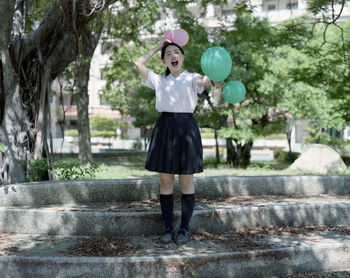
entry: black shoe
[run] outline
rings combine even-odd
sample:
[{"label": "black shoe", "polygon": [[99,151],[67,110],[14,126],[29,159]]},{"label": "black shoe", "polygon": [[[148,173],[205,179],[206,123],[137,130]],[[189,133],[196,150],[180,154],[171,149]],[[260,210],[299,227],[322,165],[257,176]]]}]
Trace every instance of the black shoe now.
[{"label": "black shoe", "polygon": [[184,229],[179,229],[176,240],[176,244],[181,245],[185,244],[189,241],[191,236],[189,231],[188,231]]},{"label": "black shoe", "polygon": [[174,236],[174,232],[171,230],[166,230],[163,235],[162,237],[161,235],[160,241],[165,244],[170,243],[172,240],[173,242]]}]

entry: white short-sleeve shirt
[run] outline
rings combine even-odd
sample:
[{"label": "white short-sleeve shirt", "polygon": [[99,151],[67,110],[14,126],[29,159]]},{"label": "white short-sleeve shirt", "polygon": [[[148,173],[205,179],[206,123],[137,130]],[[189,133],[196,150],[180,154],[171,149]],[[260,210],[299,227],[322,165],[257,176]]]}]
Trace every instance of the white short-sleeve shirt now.
[{"label": "white short-sleeve shirt", "polygon": [[187,71],[183,71],[176,79],[173,75],[163,76],[155,73],[150,69],[148,69],[148,76],[147,80],[142,79],[142,84],[150,88],[155,90],[156,96],[156,110],[160,112],[187,113],[193,113],[194,110],[197,104],[197,94],[201,94],[203,91],[203,87],[198,86],[197,79],[202,76],[197,73],[190,73]]}]

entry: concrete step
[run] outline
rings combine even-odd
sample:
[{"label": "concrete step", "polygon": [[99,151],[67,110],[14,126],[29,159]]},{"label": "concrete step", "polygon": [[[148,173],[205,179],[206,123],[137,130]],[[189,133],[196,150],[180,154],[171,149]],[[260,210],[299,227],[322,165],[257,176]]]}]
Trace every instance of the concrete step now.
[{"label": "concrete step", "polygon": [[[9,185],[0,187],[0,207],[13,206],[27,206],[40,205],[63,204],[95,203],[106,202],[138,201],[152,199],[158,199],[159,195],[159,179],[121,179],[119,180],[92,180],[70,181],[57,181],[19,184]],[[237,196],[285,195],[305,195],[309,196],[323,194],[350,195],[350,176],[257,176],[255,177],[225,177],[203,178],[195,178],[196,195],[199,197],[218,197],[225,198]],[[176,196],[180,195],[178,183],[174,188]]]},{"label": "concrete step", "polygon": [[261,228],[246,230],[240,232],[230,231],[223,233],[210,233],[206,232],[192,235],[191,241],[185,246],[178,246],[173,243],[166,245],[160,243],[158,237],[149,236],[116,238],[104,237],[65,237],[14,235],[0,235],[0,261],[1,277],[7,278],[80,277],[124,277],[173,277],[218,277],[222,278],[231,277],[257,278],[262,277],[346,277],[348,276],[310,276],[312,273],[346,275],[350,265],[350,226],[345,226],[329,228],[325,227],[287,228]]},{"label": "concrete step", "polygon": [[[0,208],[0,233],[14,233],[87,236],[123,236],[158,235],[163,232],[163,222],[158,201],[154,200],[136,202],[98,203],[79,205],[33,206],[12,207]],[[190,228],[194,232],[220,232],[273,225],[277,227],[292,226],[327,226],[350,225],[350,196],[337,196],[321,195],[316,197],[306,197],[298,196],[280,197],[276,196],[264,197],[257,196],[253,197],[209,198],[196,199],[197,201]],[[175,227],[179,226],[181,212],[179,200],[176,201],[174,214]]]}]

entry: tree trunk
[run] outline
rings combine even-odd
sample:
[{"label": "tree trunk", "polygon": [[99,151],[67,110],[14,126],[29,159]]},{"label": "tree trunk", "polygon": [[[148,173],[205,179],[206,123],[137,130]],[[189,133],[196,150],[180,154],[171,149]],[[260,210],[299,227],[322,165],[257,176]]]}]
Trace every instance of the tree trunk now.
[{"label": "tree trunk", "polygon": [[79,141],[79,164],[88,166],[92,161],[90,128],[89,123],[88,108],[89,104],[88,85],[89,78],[90,62],[85,62],[80,64],[78,68],[77,81],[76,93],[77,97],[77,106],[78,118],[77,125]]},{"label": "tree trunk", "polygon": [[320,144],[321,137],[322,133],[322,128],[321,124],[319,124],[318,135],[316,143],[319,144]]},{"label": "tree trunk", "polygon": [[219,152],[218,137],[217,131],[218,130],[214,129],[215,142],[216,156],[215,165],[221,164],[220,163],[220,156]]},{"label": "tree trunk", "polygon": [[227,163],[233,166],[234,167],[246,168],[249,166],[251,157],[251,151],[253,144],[252,140],[243,144],[239,143],[234,146],[232,142],[232,139],[226,139],[227,157]]},{"label": "tree trunk", "polygon": [[294,120],[292,119],[290,120],[288,120],[285,133],[286,133],[287,139],[288,144],[289,154],[290,155],[292,151],[291,144],[292,137],[291,139],[291,137],[294,126]]},{"label": "tree trunk", "polygon": [[[47,124],[45,120],[48,108],[47,99],[52,80],[71,62],[76,59],[79,38],[85,26],[115,0],[96,1],[84,0],[77,1],[65,0],[58,0],[53,3],[52,7],[35,31],[29,34],[20,34],[24,29],[16,26],[22,22],[13,21],[16,0],[2,0],[0,7],[0,121],[1,128],[0,133],[0,139],[5,153],[0,153],[0,178],[4,181],[9,183],[22,182],[28,180],[26,171],[28,164],[33,158],[50,157],[46,136]],[[20,13],[26,9],[18,9],[15,14]]]},{"label": "tree trunk", "polygon": [[20,94],[20,89],[14,68],[11,62],[10,53],[8,49],[12,28],[12,23],[15,1],[2,1],[0,8],[0,89],[1,108],[0,113],[0,122],[1,126],[0,135],[0,140],[3,146],[4,153],[0,153],[0,178],[6,182],[13,183],[25,181],[26,177],[24,167],[21,161],[25,161],[26,157],[26,152],[25,148],[27,140],[27,116],[23,109],[21,103],[17,100],[21,99]]},{"label": "tree trunk", "polygon": [[81,56],[80,61],[78,61],[77,70],[77,85],[76,89],[77,99],[77,106],[78,118],[77,125],[79,140],[79,164],[85,166],[89,166],[92,161],[91,144],[91,140],[89,120],[88,109],[89,103],[88,86],[90,74],[90,70],[91,60],[99,40],[102,30],[102,24],[99,19],[96,23],[101,25],[98,27],[96,32],[92,32],[92,31],[85,28],[82,33]]},{"label": "tree trunk", "polygon": [[235,148],[233,144],[231,139],[226,138],[226,146],[227,158],[227,162],[229,165],[233,165],[233,163],[236,159],[237,154],[235,150]]},{"label": "tree trunk", "polygon": [[147,149],[147,127],[145,127],[143,128],[143,132],[144,146],[144,151],[148,150]]},{"label": "tree trunk", "polygon": [[[4,103],[3,111],[1,111],[2,117],[0,139],[4,149],[4,153],[0,153],[0,179],[9,183],[16,183],[26,181],[26,175],[25,171],[26,159],[31,154],[27,154],[28,134],[29,133],[27,124],[28,122],[26,113],[22,108],[21,102],[17,101],[20,99],[19,86],[15,77],[14,71],[10,63],[3,63],[2,61],[9,61],[9,54],[7,50],[2,48],[1,51],[1,64],[2,72],[0,69],[1,78],[0,78],[2,90],[1,97],[3,99]],[[6,91],[6,95],[2,93]]]}]

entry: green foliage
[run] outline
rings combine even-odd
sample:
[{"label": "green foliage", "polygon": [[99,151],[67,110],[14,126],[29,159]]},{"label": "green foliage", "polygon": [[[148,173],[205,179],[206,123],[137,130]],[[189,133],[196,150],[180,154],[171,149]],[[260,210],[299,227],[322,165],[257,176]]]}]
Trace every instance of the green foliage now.
[{"label": "green foliage", "polygon": [[[205,158],[204,157],[203,164],[204,168],[210,168],[217,167],[218,165],[217,160],[216,162],[216,157],[214,156],[209,156]],[[220,155],[220,161],[223,161],[223,157],[224,156]],[[226,165],[226,164],[227,163],[223,164]]]},{"label": "green foliage", "polygon": [[339,154],[344,156],[348,154],[349,154],[350,145],[349,141],[346,141],[341,138],[335,137],[332,136],[325,132],[320,132],[322,133],[315,132],[315,129],[310,129],[309,132],[310,135],[303,140],[303,145],[306,144],[321,144],[326,145],[332,148],[338,152]]},{"label": "green foliage", "polygon": [[263,136],[257,137],[260,139],[278,140],[282,140],[286,139],[286,134],[284,133],[273,133],[275,134],[271,134],[267,136]]},{"label": "green foliage", "polygon": [[296,152],[288,152],[279,150],[275,150],[273,154],[275,160],[276,159],[278,162],[288,164],[292,164],[300,155],[300,153]]},{"label": "green foliage", "polygon": [[349,167],[350,165],[350,156],[341,156],[341,157],[343,161],[346,165],[347,166]]},{"label": "green foliage", "polygon": [[[104,98],[116,109],[125,115],[129,115],[135,118],[133,125],[139,128],[147,128],[153,125],[159,115],[155,108],[155,92],[141,84],[141,78],[133,63],[134,59],[139,56],[148,51],[149,49],[154,48],[158,41],[141,45],[136,43],[122,47],[113,51],[114,53],[111,57],[112,63],[106,70],[106,78],[107,82],[106,87],[104,90]],[[161,74],[166,70],[158,57],[156,56],[150,60],[148,64],[153,71]]]},{"label": "green foliage", "polygon": [[34,1],[22,1],[26,7],[27,12],[26,16],[25,27],[25,32],[28,33],[32,32],[36,29],[38,24],[47,14],[52,7],[55,1],[53,0],[36,0]]},{"label": "green foliage", "polygon": [[[350,118],[350,110],[346,108],[350,105],[350,88],[344,80],[336,80],[340,76],[348,76],[349,72],[344,64],[344,58],[339,30],[331,27],[327,32],[327,44],[323,40],[323,31],[325,26],[317,26],[313,29],[306,22],[307,18],[301,18],[273,27],[267,20],[254,17],[250,6],[241,1],[234,8],[235,18],[232,26],[206,29],[198,23],[193,16],[180,6],[174,11],[180,27],[186,29],[190,37],[189,43],[184,47],[185,53],[184,68],[191,72],[201,73],[200,60],[201,54],[210,46],[222,46],[229,52],[233,60],[233,67],[230,75],[226,81],[239,80],[245,84],[247,91],[245,99],[240,103],[234,105],[225,103],[221,96],[214,106],[206,92],[199,97],[196,113],[200,126],[219,130],[220,137],[233,140],[237,145],[251,142],[258,137],[267,137],[271,134],[281,133],[285,131],[287,123],[285,116],[287,112],[295,118],[306,118],[316,122],[324,128],[334,127],[340,129]],[[107,83],[104,93],[104,98],[123,114],[134,115],[136,119],[135,126],[144,127],[153,123],[158,115],[154,108],[154,92],[141,85],[139,75],[133,64],[133,60],[157,45],[158,41],[150,41],[140,45],[136,39],[132,42],[119,48],[114,47],[110,66],[107,70]],[[165,67],[160,62],[157,54],[146,65],[157,73],[163,74]],[[345,45],[349,45],[348,37],[350,24],[344,24]],[[177,1],[166,1],[165,6],[174,9]],[[311,5],[318,6],[315,0]],[[324,3],[318,3],[319,7],[324,6]],[[213,1],[201,1],[206,4]]]},{"label": "green foliage", "polygon": [[[89,167],[84,167],[79,165],[78,161],[68,160],[63,161],[57,161],[55,164],[55,172],[57,179],[66,180],[72,180],[88,178],[93,178],[100,170],[98,164],[93,162]],[[47,175],[47,172],[53,168],[48,164],[47,158],[42,158],[28,161],[28,165],[25,165],[26,161],[22,161],[22,164],[28,168],[27,174],[29,178],[29,181],[38,181],[42,180],[43,176]]]},{"label": "green foliage", "polygon": [[137,140],[133,142],[132,145],[132,149],[138,150],[142,150],[143,145],[142,144],[141,140]]},{"label": "green foliage", "polygon": [[116,132],[114,131],[99,131],[91,130],[91,137],[101,137],[106,138],[117,137]]},{"label": "green foliage", "polygon": [[[131,6],[129,1],[121,1],[118,3],[120,8],[121,9],[117,12],[113,10],[109,16],[109,23],[110,25],[108,29],[107,37],[118,38],[119,42],[123,43],[131,41],[136,41],[139,39],[138,36],[140,32],[148,32],[153,33],[154,24],[156,20],[160,18],[160,12],[159,7],[162,7],[164,5],[164,1],[156,0],[157,1],[143,0],[135,0]],[[110,48],[113,48],[113,45],[109,45]]]},{"label": "green foliage", "polygon": [[96,116],[91,118],[90,119],[90,127],[92,130],[101,131],[114,131],[114,133],[118,126],[118,122],[113,119],[102,117]]},{"label": "green foliage", "polygon": [[39,181],[43,180],[43,177],[46,176],[48,171],[53,169],[52,168],[50,164],[49,166],[48,160],[45,158],[37,158],[39,159],[35,159],[28,161],[21,161],[22,165],[28,169],[27,172],[28,178],[29,176],[29,181]]},{"label": "green foliage", "polygon": [[[258,137],[280,132],[284,130],[285,119],[274,116],[271,109],[277,106],[283,94],[281,91],[268,91],[260,89],[260,83],[264,78],[265,74],[269,69],[268,57],[273,56],[273,47],[279,43],[284,43],[275,39],[274,32],[274,28],[270,25],[268,21],[254,17],[249,8],[243,4],[239,4],[235,6],[234,11],[237,17],[234,22],[234,28],[226,29],[222,28],[216,30],[210,35],[215,37],[215,42],[226,49],[230,54],[233,60],[233,68],[230,75],[226,80],[238,80],[245,84],[247,91],[246,97],[241,103],[234,105],[225,103],[222,96],[218,105],[209,109],[201,109],[205,114],[204,121],[200,120],[201,125],[205,120],[207,126],[220,127],[220,137],[224,138],[231,139],[238,144],[251,141]],[[233,119],[232,126],[228,120],[231,115]],[[223,119],[226,124],[228,126],[223,125]]]},{"label": "green foliage", "polygon": [[260,89],[270,93],[274,91],[279,91],[284,93],[278,105],[280,111],[286,111],[297,118],[306,118],[318,123],[322,127],[327,128],[334,127],[339,129],[343,127],[346,120],[344,109],[341,109],[343,100],[339,98],[330,97],[335,93],[336,87],[334,82],[329,83],[328,79],[333,75],[341,76],[341,72],[332,67],[330,60],[335,57],[327,52],[320,55],[318,49],[322,43],[318,36],[309,42],[303,49],[298,49],[287,45],[276,47],[274,56],[270,58],[270,68],[266,73],[264,79],[260,83]]},{"label": "green foliage", "polygon": [[307,2],[307,6],[308,10],[312,12],[313,14],[318,15],[322,14],[323,18],[324,21],[326,16],[331,17],[332,13],[331,14],[330,10],[333,5],[341,5],[341,4],[346,2],[347,1],[337,0],[308,0]]},{"label": "green foliage", "polygon": [[255,162],[251,162],[249,166],[248,165],[247,169],[252,170],[262,170],[267,171],[271,169],[270,165],[268,163],[257,161],[253,161]]},{"label": "green foliage", "polygon": [[97,163],[92,162],[90,166],[88,167],[84,167],[79,165],[78,161],[75,161],[69,160],[67,161],[59,161],[55,163],[55,173],[57,177],[57,179],[64,180],[73,180],[89,178],[94,178],[96,174],[100,171],[99,166]]},{"label": "green foliage", "polygon": [[239,128],[230,128],[232,127],[225,128],[221,128],[219,133],[221,138],[234,138],[234,141],[238,143],[239,144],[243,143],[245,141],[253,141],[257,136],[257,134],[248,126]]},{"label": "green foliage", "polygon": [[0,141],[0,152],[4,152],[4,149],[2,143]]},{"label": "green foliage", "polygon": [[[127,45],[113,50],[113,53],[111,57],[111,63],[105,70],[107,84],[103,95],[107,102],[109,103],[122,114],[129,114],[130,110],[138,109],[138,106],[134,107],[135,102],[140,101],[140,108],[144,110],[146,104],[148,111],[150,104],[147,102],[143,102],[143,98],[142,93],[144,92],[149,96],[154,96],[154,91],[146,89],[141,83],[141,78],[134,64],[134,59],[140,56],[157,45],[158,41],[150,43],[146,43],[143,45],[135,43],[131,45]],[[156,55],[148,62],[148,66],[157,73],[161,74],[166,71],[159,58]],[[130,101],[134,101],[133,105],[130,104]]]},{"label": "green foliage", "polygon": [[76,129],[72,129],[68,130],[65,130],[64,132],[65,136],[79,137],[78,136],[78,130]]},{"label": "green foliage", "polygon": [[215,137],[214,131],[209,129],[201,129],[201,138],[209,138],[211,139]]},{"label": "green foliage", "polygon": [[[99,137],[108,138],[115,137],[117,136],[115,131],[106,131],[90,130],[90,133],[91,137]],[[77,129],[73,129],[71,130],[65,130],[65,136],[79,137],[78,136],[78,131]]]},{"label": "green foliage", "polygon": [[129,114],[136,118],[132,125],[139,128],[144,128],[149,126],[153,124],[159,116],[161,114],[155,110],[155,94],[153,90],[149,88],[143,87],[138,87],[134,92],[133,96],[130,100],[128,107]]}]

